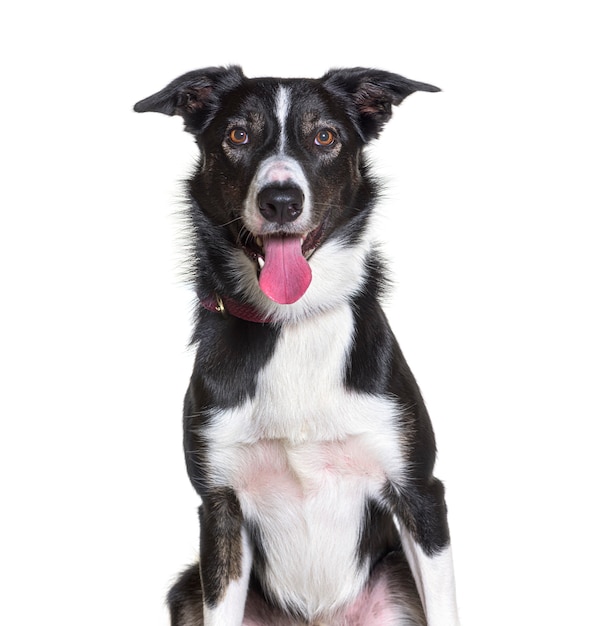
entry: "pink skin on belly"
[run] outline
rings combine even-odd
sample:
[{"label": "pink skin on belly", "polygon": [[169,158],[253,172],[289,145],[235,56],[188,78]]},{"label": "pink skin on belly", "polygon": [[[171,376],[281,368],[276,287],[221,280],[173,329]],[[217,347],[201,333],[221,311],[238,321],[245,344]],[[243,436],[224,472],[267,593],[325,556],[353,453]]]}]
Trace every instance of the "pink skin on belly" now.
[{"label": "pink skin on belly", "polygon": [[365,589],[347,609],[341,619],[335,623],[346,626],[388,626],[396,623],[397,611],[390,604],[390,596],[388,586],[384,578],[380,577],[373,585],[370,589]]},{"label": "pink skin on belly", "polygon": [[[337,480],[370,482],[380,485],[385,479],[385,473],[379,461],[374,457],[371,449],[361,437],[353,436],[341,441],[326,441],[311,443],[301,449],[297,446],[287,447],[282,442],[273,440],[263,440],[246,447],[236,454],[241,458],[234,485],[238,492],[248,495],[254,499],[263,501],[272,494],[281,494],[285,498],[300,498],[308,492],[314,492],[327,481]],[[291,463],[296,463],[300,476],[294,473]]]},{"label": "pink skin on belly", "polygon": [[[392,606],[388,585],[384,575],[377,575],[374,579],[369,588],[362,591],[355,601],[331,617],[322,617],[311,623],[315,625],[320,624],[332,626],[396,626],[401,623],[398,619],[401,614],[397,607]],[[251,593],[248,597],[243,626],[296,626],[297,622],[283,614],[279,610],[268,607],[262,597]]]},{"label": "pink skin on belly", "polygon": [[298,481],[290,469],[286,453],[281,443],[271,440],[262,440],[256,444],[246,447],[241,451],[242,461],[234,486],[239,493],[247,496],[252,500],[264,505],[271,499],[279,498],[298,499],[302,497],[302,490]]}]

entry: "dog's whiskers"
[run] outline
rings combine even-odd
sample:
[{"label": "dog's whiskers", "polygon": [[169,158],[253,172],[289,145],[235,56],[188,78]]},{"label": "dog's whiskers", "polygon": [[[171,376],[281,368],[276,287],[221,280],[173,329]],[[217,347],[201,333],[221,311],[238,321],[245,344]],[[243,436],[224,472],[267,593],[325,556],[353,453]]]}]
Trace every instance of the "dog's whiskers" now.
[{"label": "dog's whiskers", "polygon": [[[317,208],[343,210],[345,207],[342,205],[333,203],[325,202],[312,202],[313,206]],[[347,207],[351,210],[358,212],[362,211],[362,209],[358,207],[354,206],[355,207]]]},{"label": "dog's whiskers", "polygon": [[244,237],[247,241],[251,238],[253,237],[253,236],[249,230],[247,229],[245,225],[242,225],[239,231],[239,238]]},{"label": "dog's whiskers", "polygon": [[243,219],[239,216],[219,225],[220,228],[226,227],[235,222],[240,221]]}]

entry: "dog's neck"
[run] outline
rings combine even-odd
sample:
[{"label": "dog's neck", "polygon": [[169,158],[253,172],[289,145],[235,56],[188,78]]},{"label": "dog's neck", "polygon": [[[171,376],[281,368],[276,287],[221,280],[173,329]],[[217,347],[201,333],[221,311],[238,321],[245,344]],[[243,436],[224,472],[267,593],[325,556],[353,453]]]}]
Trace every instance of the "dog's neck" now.
[{"label": "dog's neck", "polygon": [[219,313],[223,317],[227,317],[232,316],[249,322],[258,323],[268,323],[272,321],[271,316],[261,314],[256,308],[249,304],[239,302],[230,298],[223,299],[216,294],[207,298],[200,300],[200,304],[205,308],[210,311]]}]

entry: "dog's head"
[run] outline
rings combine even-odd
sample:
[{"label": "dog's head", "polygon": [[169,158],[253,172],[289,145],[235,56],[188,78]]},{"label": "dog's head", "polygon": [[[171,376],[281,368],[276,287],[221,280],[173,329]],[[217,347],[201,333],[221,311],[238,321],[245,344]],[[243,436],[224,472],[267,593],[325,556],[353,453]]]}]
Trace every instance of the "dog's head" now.
[{"label": "dog's head", "polygon": [[282,304],[295,303],[306,292],[311,281],[310,260],[318,248],[331,237],[347,236],[354,240],[363,226],[375,195],[375,184],[367,175],[362,156],[363,146],[377,136],[392,114],[392,107],[415,91],[439,91],[435,87],[383,71],[363,68],[332,70],[320,79],[246,78],[238,66],[201,69],[185,74],[157,93],[137,103],[134,108],[139,112],[153,111],[182,117],[187,131],[195,136],[201,152],[201,162],[190,184],[190,192],[198,210],[217,228],[224,227],[226,243],[241,250],[250,261],[261,290],[269,299]]}]

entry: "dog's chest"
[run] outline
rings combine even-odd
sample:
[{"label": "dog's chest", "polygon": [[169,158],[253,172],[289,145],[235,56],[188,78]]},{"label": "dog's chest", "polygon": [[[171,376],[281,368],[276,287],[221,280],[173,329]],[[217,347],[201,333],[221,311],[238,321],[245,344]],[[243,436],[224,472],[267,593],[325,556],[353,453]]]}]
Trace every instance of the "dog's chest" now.
[{"label": "dog's chest", "polygon": [[368,498],[379,498],[387,479],[397,482],[403,479],[403,452],[396,403],[384,397],[352,391],[344,386],[344,372],[348,361],[354,329],[352,310],[346,305],[316,319],[283,328],[272,359],[259,373],[255,397],[239,407],[218,413],[209,426],[209,459],[215,485],[232,487],[237,494],[246,520],[257,526],[267,564],[265,584],[285,601],[298,605],[310,612],[329,608],[327,604],[348,602],[364,583],[367,572],[357,553],[362,523]]},{"label": "dog's chest", "polygon": [[275,475],[282,462],[297,478],[311,467],[340,469],[345,478],[354,474],[362,477],[379,476],[397,479],[403,468],[402,447],[403,441],[396,398],[350,390],[344,382],[354,331],[353,313],[347,304],[324,314],[282,328],[272,357],[257,375],[255,395],[239,406],[224,410],[214,410],[205,433],[209,443],[208,454],[215,484],[221,482],[248,489],[245,478],[248,467],[263,468],[269,458],[269,468]]}]

